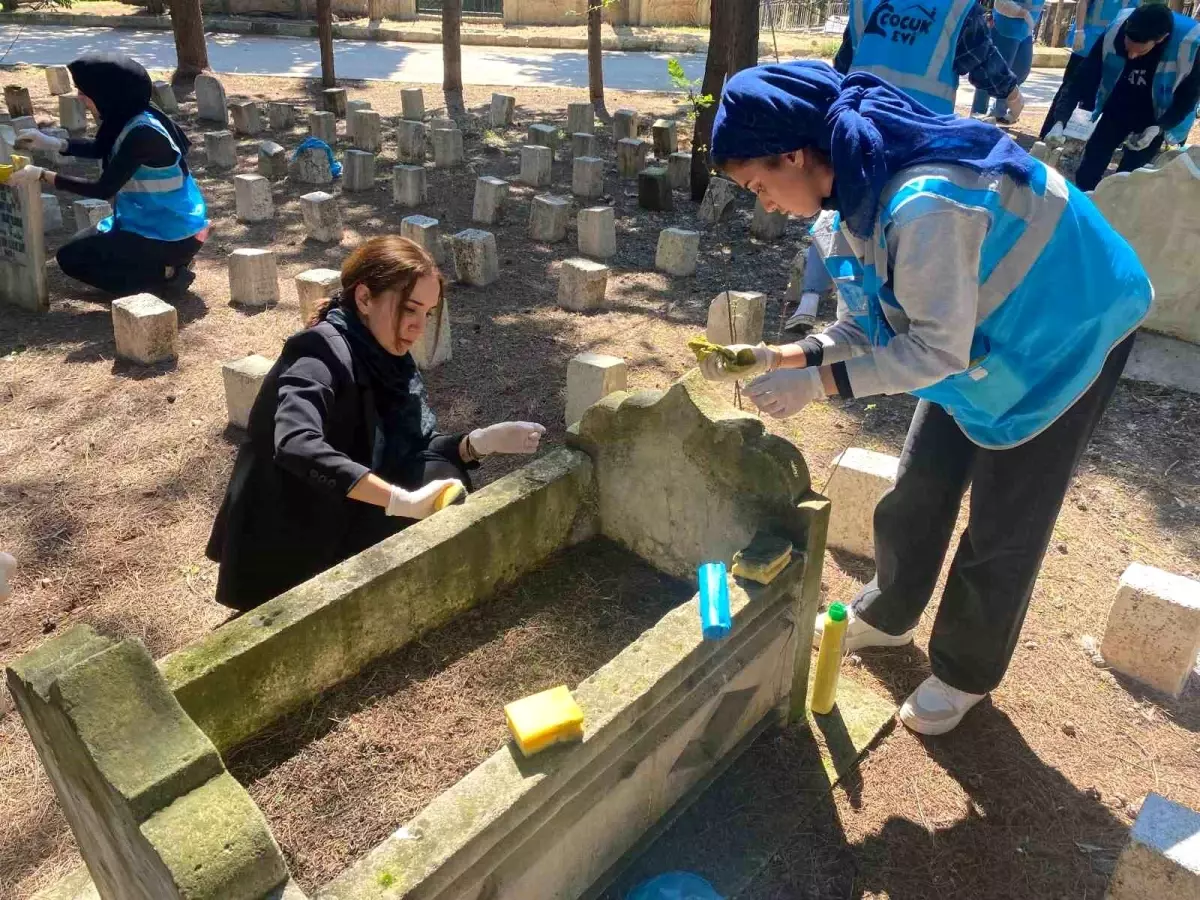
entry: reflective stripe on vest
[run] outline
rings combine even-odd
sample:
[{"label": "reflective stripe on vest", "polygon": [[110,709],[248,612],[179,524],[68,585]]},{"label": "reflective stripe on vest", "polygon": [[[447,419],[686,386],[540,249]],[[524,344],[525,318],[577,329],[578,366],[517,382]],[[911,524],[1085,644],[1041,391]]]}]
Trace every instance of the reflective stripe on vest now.
[{"label": "reflective stripe on vest", "polygon": [[[932,0],[928,6],[915,2],[897,13],[889,0],[851,0],[851,34],[854,53],[850,71],[867,71],[889,82],[935,113],[952,114],[959,81],[953,63],[957,42],[967,15],[977,0]],[[939,15],[939,8],[947,10]]]},{"label": "reflective stripe on vest", "polygon": [[1067,42],[1075,54],[1088,55],[1097,40],[1102,38],[1119,13],[1125,10],[1136,8],[1139,4],[1139,0],[1080,0],[1080,4],[1086,2],[1082,29],[1077,27],[1079,16],[1073,20],[1067,35]]}]

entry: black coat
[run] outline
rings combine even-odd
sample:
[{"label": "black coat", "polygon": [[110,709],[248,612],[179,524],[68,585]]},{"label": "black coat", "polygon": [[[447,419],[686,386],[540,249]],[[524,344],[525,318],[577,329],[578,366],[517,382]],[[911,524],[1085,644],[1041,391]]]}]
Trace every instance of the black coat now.
[{"label": "black coat", "polygon": [[[278,360],[266,376],[249,417],[247,442],[240,447],[227,491],[207,545],[206,556],[220,563],[216,600],[229,607],[249,610],[410,525],[410,520],[387,517],[382,508],[349,499],[347,493],[370,469],[378,416],[372,390],[354,364],[351,346],[331,324],[325,322],[289,337]],[[423,452],[449,460],[465,470],[458,454],[459,435],[434,435]]]}]

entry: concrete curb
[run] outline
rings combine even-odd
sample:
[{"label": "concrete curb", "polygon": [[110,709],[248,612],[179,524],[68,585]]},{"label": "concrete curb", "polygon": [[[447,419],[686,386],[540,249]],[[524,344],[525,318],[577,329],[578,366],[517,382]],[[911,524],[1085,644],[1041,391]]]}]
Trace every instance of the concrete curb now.
[{"label": "concrete curb", "polygon": [[[170,16],[113,16],[40,12],[0,13],[0,24],[71,27],[99,27],[144,30],[171,30]],[[303,38],[315,38],[317,34],[316,22],[261,20],[232,17],[205,17],[205,32]],[[700,36],[667,34],[659,36],[608,36],[603,39],[603,50],[645,52],[705,53],[708,39]],[[474,33],[464,30],[461,43],[468,45],[525,48],[587,50],[587,38],[565,36]],[[376,26],[335,24],[333,28],[334,39],[340,39],[416,43],[442,43],[439,33],[387,24]],[[1034,52],[1033,67],[1038,68],[1064,68],[1070,53],[1064,48],[1037,47]],[[765,59],[773,52],[768,43],[760,43],[760,57]]]}]

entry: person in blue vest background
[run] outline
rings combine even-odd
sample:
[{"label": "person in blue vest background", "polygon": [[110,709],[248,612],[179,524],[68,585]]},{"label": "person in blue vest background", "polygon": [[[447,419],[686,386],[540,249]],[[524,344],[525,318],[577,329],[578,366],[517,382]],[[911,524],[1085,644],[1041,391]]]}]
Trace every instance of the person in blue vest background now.
[{"label": "person in blue vest background", "polygon": [[[1018,80],[1018,84],[1023,84],[1028,77],[1032,66],[1033,52],[1033,42],[1044,4],[1044,0],[995,0],[992,15],[992,39],[997,49]],[[999,124],[1013,124],[1015,120],[1009,117],[1008,104],[1004,98],[995,98],[992,104],[991,115]],[[988,113],[989,95],[986,90],[976,89],[971,112],[980,115]]]},{"label": "person in blue vest background", "polygon": [[1200,23],[1156,3],[1121,12],[1088,56],[1065,99],[1057,121],[1047,136],[1047,143],[1061,136],[1080,96],[1095,96],[1095,127],[1086,144],[1075,177],[1076,186],[1085,191],[1093,190],[1105,173],[1115,151],[1124,144],[1125,148],[1117,171],[1132,171],[1154,160],[1166,139],[1183,144],[1195,119],[1197,102],[1200,98],[1200,65],[1196,65],[1200,39]]},{"label": "person in blue vest background", "polygon": [[735,348],[754,351],[755,364],[734,374],[713,354],[700,363],[704,376],[716,382],[758,376],[743,390],[761,410],[775,417],[791,416],[818,399],[908,393],[920,398],[901,456],[896,484],[879,503],[874,516],[876,575],[852,603],[846,649],[907,644],[935,588],[966,489],[971,486],[970,516],[948,576],[929,646],[932,674],[904,703],[900,715],[907,727],[924,734],[944,734],[1001,681],[1015,647],[1042,559],[1073,472],[1118,383],[1136,329],[1149,310],[1153,291],[1137,255],[1084,195],[993,125],[972,119],[934,116],[869,72],[843,77],[821,62],[793,62],[744,70],[728,80],[710,139],[713,163],[772,210],[819,218],[815,233],[840,297],[836,324],[795,344]]},{"label": "person in blue vest background", "polygon": [[[1047,116],[1040,130],[1039,137],[1044,141],[1056,122],[1068,120],[1072,110],[1068,110],[1066,118],[1061,115],[1064,99],[1075,90],[1074,84],[1081,66],[1121,10],[1137,7],[1139,0],[1077,0],[1075,12],[1067,37],[1067,45],[1072,50],[1062,75],[1062,80],[1048,111]],[[1095,98],[1093,94],[1079,98],[1079,106],[1090,113],[1094,108]]]},{"label": "person in blue vest background", "polygon": [[205,202],[187,164],[189,140],[176,123],[151,103],[152,83],[147,71],[134,60],[115,54],[87,54],[68,65],[81,98],[99,124],[95,139],[64,140],[35,130],[23,130],[17,137],[17,146],[100,160],[103,171],[98,181],[77,179],[31,165],[11,176],[20,183],[39,180],[55,188],[84,197],[113,201],[114,214],[70,239],[58,249],[57,260],[64,274],[118,297],[143,292],[168,293],[186,288],[193,278],[189,266],[208,235],[209,224]]}]

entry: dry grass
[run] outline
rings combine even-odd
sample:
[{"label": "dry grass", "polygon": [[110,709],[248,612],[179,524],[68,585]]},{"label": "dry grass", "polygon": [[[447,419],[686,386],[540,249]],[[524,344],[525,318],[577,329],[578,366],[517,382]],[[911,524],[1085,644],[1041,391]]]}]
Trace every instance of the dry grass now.
[{"label": "dry grass", "polygon": [[[848,872],[868,895],[900,897],[1002,896],[1025,871],[1022,898],[1099,897],[1105,861],[1142,796],[1153,789],[1200,808],[1199,700],[1195,686],[1179,703],[1155,702],[1092,666],[1077,644],[1082,634],[1101,635],[1118,573],[1133,559],[1196,577],[1200,555],[1200,467],[1195,450],[1200,397],[1123,383],[1066,503],[1048,559],[1010,675],[976,725],[929,745],[897,733],[873,756],[860,785],[806,825],[810,832],[761,875],[761,897],[846,896],[849,890],[823,890]],[[201,553],[230,469],[238,438],[226,431],[220,362],[255,352],[273,357],[299,320],[292,276],[310,267],[339,265],[345,250],[366,235],[396,230],[400,216],[416,211],[442,219],[444,233],[468,227],[473,181],[480,174],[512,175],[525,124],[540,119],[563,122],[573,90],[521,90],[518,127],[501,134],[506,150],[485,150],[480,128],[468,131],[468,169],[455,173],[430,171],[430,203],[412,212],[394,209],[385,179],[375,193],[340,197],[349,231],[343,249],[311,245],[300,232],[296,187],[275,185],[276,222],[248,227],[234,221],[230,174],[206,175],[202,150],[194,156],[218,231],[199,259],[193,293],[180,303],[181,356],[176,366],[146,371],[114,362],[108,307],[50,268],[52,309],[40,318],[5,309],[0,319],[0,543],[21,560],[13,599],[0,620],[0,664],[15,658],[59,628],[85,621],[113,634],[139,636],[159,656],[211,630],[227,613],[212,601],[215,568]],[[661,226],[695,224],[695,206],[680,196],[673,214],[640,213],[630,190],[610,173],[606,186],[617,211],[620,253],[611,261],[610,310],[585,317],[555,308],[555,266],[575,253],[574,232],[559,246],[532,245],[525,234],[531,190],[513,187],[509,222],[497,228],[502,279],[489,290],[456,287],[450,292],[455,359],[429,376],[430,394],[447,430],[509,418],[540,419],[550,426],[550,443],[561,440],[566,361],[584,349],[624,356],[633,387],[664,387],[692,364],[683,342],[703,326],[707,303],[723,288],[762,290],[769,297],[769,331],[778,321],[787,268],[804,231],[794,222],[782,242],[766,245],[748,239],[749,199],[742,197],[733,221],[704,234],[700,275],[676,280],[653,272],[654,242]],[[70,836],[17,715],[0,718],[0,896],[26,897],[77,863]],[[912,405],[899,398],[811,408],[793,420],[768,426],[801,446],[819,485],[834,454],[849,445],[897,451]],[[225,255],[238,246],[270,246],[279,254],[282,296],[278,308],[252,315],[228,306]],[[928,671],[920,653],[869,656],[855,673],[900,696]],[[226,77],[229,95],[291,100],[312,107],[312,85],[284,79]],[[828,596],[847,599],[870,572],[830,555],[824,580]],[[609,106],[670,115],[677,97],[609,92]],[[29,85],[41,117],[57,114],[40,69],[5,70],[9,82]],[[399,85],[374,83],[350,88],[389,118],[399,115]],[[555,192],[569,190],[569,166],[555,163]],[[467,89],[468,106],[481,110],[491,89]],[[253,141],[244,141],[239,172],[253,171]],[[1037,870],[1020,869],[1032,846],[1037,848]],[[489,462],[486,480],[517,464]],[[379,161],[386,175],[395,149],[389,142]],[[956,872],[953,892],[938,877],[949,867]],[[394,731],[367,738],[402,746]],[[182,120],[198,139],[188,103]],[[304,131],[299,128],[279,142],[293,146]],[[1105,852],[1072,850],[1076,840]]]}]

